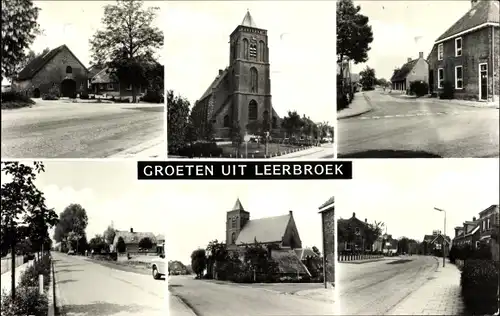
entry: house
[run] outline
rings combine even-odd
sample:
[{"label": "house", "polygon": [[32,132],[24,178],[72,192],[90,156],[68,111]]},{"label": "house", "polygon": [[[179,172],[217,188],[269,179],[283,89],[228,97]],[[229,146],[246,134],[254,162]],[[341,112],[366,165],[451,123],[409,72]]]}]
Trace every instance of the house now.
[{"label": "house", "polygon": [[337,223],[338,233],[337,239],[338,241],[338,253],[347,252],[360,252],[371,251],[373,244],[376,241],[370,242],[367,238],[367,230],[370,228],[366,218],[363,222],[356,217],[356,213],[353,212],[352,218],[346,219],[338,219]]},{"label": "house", "polygon": [[[116,231],[114,240],[110,250],[113,252],[117,252],[117,245],[121,237],[124,241],[126,248],[125,252],[129,253],[150,252],[157,252],[157,241],[156,237],[153,233],[149,232],[134,232],[133,228],[130,228],[130,231],[122,231],[118,230]],[[152,243],[152,249],[140,249],[139,244],[143,238],[149,238]]]},{"label": "house", "polygon": [[430,235],[425,235],[423,239],[423,255],[429,255],[442,256],[444,250],[447,255],[450,249],[451,241],[450,237],[442,234],[440,230],[436,230]]},{"label": "house", "polygon": [[199,135],[206,136],[209,130],[214,131],[215,138],[230,138],[232,128],[237,125],[243,133],[254,134],[253,126],[260,126],[277,134],[281,125],[279,117],[272,106],[271,94],[270,66],[267,30],[257,27],[251,15],[247,12],[242,22],[231,34],[229,40],[230,45],[229,56],[230,63],[228,67],[219,70],[216,77],[197,101],[192,110],[194,123]]},{"label": "house", "polygon": [[499,205],[491,205],[491,206],[480,212],[479,215],[480,237],[480,241],[489,244],[495,229],[498,234],[499,216]]},{"label": "house", "polygon": [[[90,86],[89,93],[97,95],[102,95],[105,97],[126,98],[130,98],[133,94],[132,88],[133,88],[132,84],[121,83],[117,77],[110,68],[106,67],[97,72],[90,79]],[[145,94],[147,86],[145,85],[137,85],[136,88],[136,95],[141,96]]]},{"label": "house", "polygon": [[477,249],[480,243],[489,244],[491,243],[492,235],[498,233],[499,213],[499,205],[492,205],[479,213],[480,218],[473,217],[473,221],[465,221],[462,226],[455,227],[455,237],[453,240],[453,246],[459,247],[468,246],[473,249]]},{"label": "house", "polygon": [[385,233],[377,238],[372,247],[372,251],[379,253],[383,253],[385,255],[392,255],[398,252],[398,240],[393,238],[391,234],[389,234]]},{"label": "house", "polygon": [[458,99],[466,99],[495,102],[495,97],[498,97],[499,85],[499,67],[500,46],[499,1],[472,0],[470,9],[435,41],[431,52],[428,58],[430,87],[432,91],[438,93],[442,92],[446,81],[455,87],[454,97]]},{"label": "house", "polygon": [[411,82],[419,81],[424,82],[428,84],[429,80],[428,76],[429,72],[429,67],[428,62],[424,58],[423,52],[419,52],[419,57],[416,59],[408,58],[406,63],[399,68],[395,69],[393,74],[390,80],[392,85],[392,90],[407,92],[409,92]]},{"label": "house", "polygon": [[335,285],[335,260],[336,262],[335,253],[336,244],[335,237],[335,199],[333,195],[325,202],[319,207],[319,212],[321,215],[322,226],[323,244],[323,255],[324,259],[323,263],[325,272],[325,281]]},{"label": "house", "polygon": [[250,213],[244,209],[238,198],[234,206],[226,215],[226,243],[227,247],[230,252],[236,252],[243,256],[245,247],[256,243],[262,246],[275,246],[270,251],[271,258],[278,263],[278,268],[281,275],[301,276],[312,276],[307,268],[297,255],[296,251],[302,248],[302,243],[294,220],[292,211],[285,215],[250,220]]},{"label": "house", "polygon": [[65,44],[51,50],[45,54],[36,57],[23,69],[19,73],[12,81],[12,90],[24,92],[29,96],[34,98],[38,98],[48,93],[50,88],[57,87],[62,97],[69,97],[74,98],[80,93],[87,92],[87,86],[88,70]]}]

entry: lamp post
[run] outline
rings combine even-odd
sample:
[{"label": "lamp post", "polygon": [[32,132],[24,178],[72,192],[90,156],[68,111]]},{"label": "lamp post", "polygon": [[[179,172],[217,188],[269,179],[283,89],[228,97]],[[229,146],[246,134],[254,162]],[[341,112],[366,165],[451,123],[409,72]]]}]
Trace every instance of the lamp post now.
[{"label": "lamp post", "polygon": [[445,267],[446,254],[445,247],[446,228],[446,211],[442,209],[435,207],[433,208],[436,210],[444,213],[444,231],[442,247],[443,249],[443,267]]}]

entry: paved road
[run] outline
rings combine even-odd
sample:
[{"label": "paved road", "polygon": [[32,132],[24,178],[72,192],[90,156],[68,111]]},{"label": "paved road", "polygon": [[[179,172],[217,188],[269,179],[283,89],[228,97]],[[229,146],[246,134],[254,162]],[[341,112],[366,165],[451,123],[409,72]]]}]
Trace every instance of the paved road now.
[{"label": "paved road", "polygon": [[57,305],[62,307],[62,315],[75,316],[92,316],[111,315],[122,316],[129,315],[165,315],[167,307],[166,298],[166,282],[162,280],[154,280],[151,276],[116,270],[84,259],[80,257],[68,256],[64,254],[53,252],[53,256],[55,260],[56,298]]},{"label": "paved road", "polygon": [[361,264],[343,263],[338,263],[338,278],[340,309],[342,315],[386,315],[396,308],[407,297],[431,279],[432,274],[436,270],[438,263],[434,257],[424,256],[412,256],[405,258],[379,261]]},{"label": "paved road", "polygon": [[155,138],[163,136],[164,106],[144,104],[130,105],[125,104],[91,103],[66,103],[62,101],[37,101],[35,107],[12,110],[2,110],[2,134],[1,139],[2,147],[2,157],[13,158],[104,158],[148,141]]},{"label": "paved road", "polygon": [[[294,295],[288,295],[261,288],[256,288],[234,284],[220,284],[213,282],[201,280],[194,280],[192,276],[171,276],[169,279],[169,291],[173,294],[180,298],[199,316],[225,316],[242,315],[254,316],[263,315],[269,316],[302,315],[334,315],[334,304],[330,302],[315,300]],[[176,316],[175,311],[171,311],[170,316]]]},{"label": "paved road", "polygon": [[[367,92],[373,110],[360,116],[338,121],[339,158],[393,158],[400,157],[415,158],[438,157],[460,158],[467,157],[499,157],[499,110],[494,108],[479,108],[450,104],[437,99],[421,101],[417,99],[405,99],[383,94],[378,91]],[[360,93],[357,97],[364,97]]]}]

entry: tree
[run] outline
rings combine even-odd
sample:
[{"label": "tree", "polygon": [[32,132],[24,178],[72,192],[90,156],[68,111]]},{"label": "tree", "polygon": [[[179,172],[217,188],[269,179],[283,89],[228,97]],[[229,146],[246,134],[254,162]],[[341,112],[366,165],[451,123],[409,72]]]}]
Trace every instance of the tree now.
[{"label": "tree", "polygon": [[38,192],[36,196],[32,197],[35,199],[36,206],[32,209],[30,213],[25,216],[24,221],[28,226],[28,230],[29,238],[32,244],[32,249],[38,253],[43,252],[50,249],[51,240],[49,234],[49,229],[56,225],[58,222],[58,216],[54,209],[48,209],[45,205],[45,198],[42,192]]},{"label": "tree", "polygon": [[149,237],[145,237],[140,240],[138,245],[139,247],[140,248],[149,250],[153,247],[153,243],[151,239]]},{"label": "tree", "polygon": [[103,237],[105,241],[108,245],[112,245],[113,244],[116,233],[116,231],[112,225],[109,225],[103,234]]},{"label": "tree", "polygon": [[384,227],[384,223],[375,221],[373,224],[368,224],[366,229],[365,230],[365,245],[369,246],[371,250],[372,248],[373,250],[373,245],[376,240],[382,235],[382,228]]},{"label": "tree", "polygon": [[375,71],[374,69],[367,66],[364,70],[360,72],[360,82],[363,88],[363,90],[373,90],[375,83],[376,85],[376,80]]},{"label": "tree", "polygon": [[107,246],[107,244],[103,236],[98,234],[96,234],[89,242],[89,248],[95,252],[93,253],[101,253],[102,250],[106,250]]},{"label": "tree", "polygon": [[54,235],[54,239],[58,242],[64,242],[69,243],[72,248],[74,243],[76,250],[78,253],[79,244],[84,238],[86,242],[86,235],[85,230],[87,226],[88,222],[88,218],[85,209],[79,204],[70,204],[61,213],[59,217],[59,221],[55,229]]},{"label": "tree", "polygon": [[48,48],[43,49],[43,51],[39,53],[35,53],[34,51],[30,49],[23,60],[19,65],[17,65],[16,73],[18,73],[23,70],[26,66],[34,60],[34,59],[44,55],[50,52],[50,48],[46,47]]},{"label": "tree", "polygon": [[118,78],[120,82],[132,85],[133,102],[136,102],[136,87],[146,82],[146,65],[154,62],[154,53],[162,47],[164,42],[163,32],[157,27],[153,26],[153,22],[156,17],[159,8],[155,7],[143,8],[143,1],[131,0],[118,0],[115,5],[107,5],[104,10],[104,16],[102,19],[103,28],[96,31],[93,37],[90,41],[92,57],[94,64],[106,64]]},{"label": "tree", "polygon": [[253,281],[256,282],[257,280],[257,274],[264,274],[269,277],[273,275],[277,272],[278,267],[276,263],[272,259],[270,256],[270,251],[263,247],[255,241],[255,243],[251,245],[246,246],[243,263],[250,267],[253,273]]},{"label": "tree", "polygon": [[197,141],[199,137],[198,135],[198,131],[195,125],[192,115],[190,115],[188,121],[185,131],[185,138],[184,143],[186,143],[190,145],[191,146]]},{"label": "tree", "polygon": [[[190,104],[188,100],[180,96],[174,96],[174,91],[170,90],[167,93],[167,126],[168,148],[168,153],[177,153],[178,150],[185,146],[186,140],[186,129],[188,125],[189,110]],[[191,120],[194,129],[195,119],[193,116]]]},{"label": "tree", "polygon": [[122,253],[126,252],[126,244],[123,238],[123,237],[120,236],[117,241],[116,250],[117,253]]},{"label": "tree", "polygon": [[217,239],[212,241],[207,245],[205,253],[207,258],[207,273],[210,277],[214,277],[217,279],[216,267],[221,263],[227,261],[229,254],[225,243],[220,242],[219,243]]},{"label": "tree", "polygon": [[8,1],[2,1],[2,23],[1,27],[2,33],[2,39],[1,43],[2,47],[1,79],[6,77],[9,78],[16,75],[16,71],[21,63],[25,60],[26,54],[25,50],[32,44],[36,36],[41,31],[37,22],[38,16],[39,8],[35,7],[32,0],[10,0]]},{"label": "tree", "polygon": [[[32,214],[44,214],[51,213],[45,204],[45,199],[42,192],[37,188],[34,182],[38,174],[45,171],[44,166],[41,162],[34,162],[33,167],[19,162],[2,162],[2,172],[10,181],[3,183],[1,189],[1,224],[2,246],[2,254],[6,249],[10,249],[12,259],[11,280],[12,284],[11,295],[15,299],[15,265],[16,245],[19,241],[28,237],[29,231],[35,228],[40,229],[42,226],[39,221],[47,217]],[[28,228],[24,227],[24,230],[20,225],[27,224]],[[34,222],[38,226],[32,226]],[[47,223],[44,223],[47,230]],[[33,218],[37,220],[32,222]]]},{"label": "tree", "polygon": [[288,111],[288,115],[283,118],[282,125],[289,137],[292,136],[296,136],[296,133],[303,127],[304,123],[301,118],[299,114],[295,111]]},{"label": "tree", "polygon": [[403,236],[404,237],[399,238],[398,243],[398,253],[402,254],[404,253],[408,254],[409,252],[409,240],[408,238]]},{"label": "tree", "polygon": [[201,278],[206,267],[206,262],[205,249],[197,249],[192,252],[191,257],[191,266],[197,278]]},{"label": "tree", "polygon": [[321,257],[321,253],[317,247],[315,245],[314,247],[313,245],[312,250],[318,257]]}]

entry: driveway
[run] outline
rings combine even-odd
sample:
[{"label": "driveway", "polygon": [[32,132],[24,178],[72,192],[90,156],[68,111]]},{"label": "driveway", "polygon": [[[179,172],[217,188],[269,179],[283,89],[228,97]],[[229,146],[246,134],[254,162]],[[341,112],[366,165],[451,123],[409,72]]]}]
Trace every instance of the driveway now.
[{"label": "driveway", "polygon": [[148,142],[164,135],[164,105],[136,104],[82,103],[68,103],[64,101],[40,101],[31,108],[26,108],[11,110],[2,110],[2,157],[11,158],[105,158]]},{"label": "driveway", "polygon": [[[438,99],[432,100],[405,99],[384,94],[379,91],[371,91],[365,93],[373,110],[362,115],[338,121],[338,152],[339,158],[437,158],[441,157],[454,158],[485,157],[499,157],[499,110],[494,108],[476,108],[447,103]],[[361,93],[357,98],[363,98]]]}]

